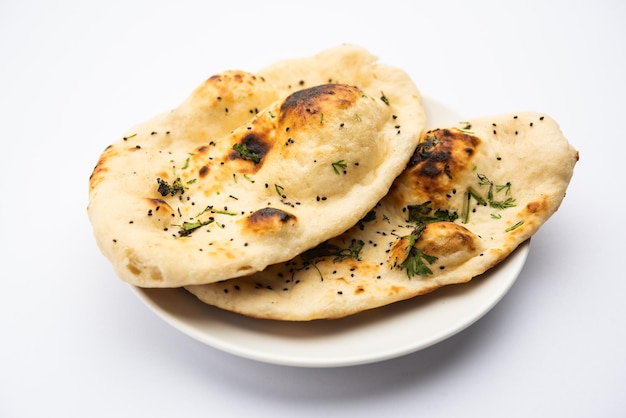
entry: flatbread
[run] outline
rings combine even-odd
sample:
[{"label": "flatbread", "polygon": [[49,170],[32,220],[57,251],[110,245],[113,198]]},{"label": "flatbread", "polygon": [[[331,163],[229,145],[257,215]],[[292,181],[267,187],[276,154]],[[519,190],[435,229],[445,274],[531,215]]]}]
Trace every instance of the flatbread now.
[{"label": "flatbread", "polygon": [[426,124],[421,96],[411,78],[400,69],[377,62],[377,58],[361,48],[344,44],[315,56],[281,62],[257,74],[234,70],[212,76],[196,89],[178,108],[132,128],[103,152],[90,178],[88,213],[98,245],[122,280],[141,287],[174,287],[208,283],[258,272],[271,264],[283,262],[351,227],[385,195],[394,179],[401,173]]},{"label": "flatbread", "polygon": [[443,129],[436,129],[425,133],[406,168],[376,207],[347,232],[287,262],[271,266],[258,274],[203,286],[191,286],[186,288],[205,303],[253,317],[297,321],[342,317],[427,293],[447,285],[464,283],[494,267],[537,231],[561,205],[579,154],[569,143],[554,120],[539,113],[517,113],[477,119]]}]

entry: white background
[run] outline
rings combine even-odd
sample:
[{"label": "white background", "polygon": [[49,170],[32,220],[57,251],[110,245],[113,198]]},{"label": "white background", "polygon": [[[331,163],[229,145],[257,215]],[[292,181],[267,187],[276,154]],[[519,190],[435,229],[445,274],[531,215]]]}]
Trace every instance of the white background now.
[{"label": "white background", "polygon": [[[552,417],[620,417],[626,412],[626,300],[624,194],[626,63],[626,5],[619,1],[423,1],[339,2],[254,1],[220,2],[157,1],[57,2],[3,0],[0,4],[0,138],[1,221],[0,354],[0,417],[180,417],[184,416],[275,417],[305,416]],[[317,369],[275,365],[240,358],[195,341],[159,319],[115,275],[96,247],[86,214],[88,178],[102,150],[129,127],[177,105],[206,77],[232,67],[253,71],[279,59],[309,55],[346,42],[364,46],[384,61],[406,69],[423,93],[469,118],[513,111],[536,110],[554,117],[581,157],[562,207],[534,237],[527,263],[511,291],[481,320],[453,337],[421,351],[384,362],[349,367]]]}]

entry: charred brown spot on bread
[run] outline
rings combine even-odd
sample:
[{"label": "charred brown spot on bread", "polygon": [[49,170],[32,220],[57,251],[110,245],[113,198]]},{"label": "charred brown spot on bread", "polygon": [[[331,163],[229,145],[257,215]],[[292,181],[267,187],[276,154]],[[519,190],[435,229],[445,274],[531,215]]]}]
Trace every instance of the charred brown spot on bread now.
[{"label": "charred brown spot on bread", "polygon": [[531,214],[543,213],[543,212],[547,211],[548,207],[548,200],[547,196],[542,196],[542,198],[541,199],[529,202],[526,206],[525,211]]},{"label": "charred brown spot on bread", "polygon": [[[399,183],[404,187],[414,190],[418,195],[426,193],[436,206],[444,204],[445,195],[450,193],[458,185],[456,177],[471,165],[471,160],[481,142],[479,138],[460,131],[449,129],[437,129],[425,133],[409,161],[406,170],[401,176]],[[394,184],[394,189],[398,184]]]},{"label": "charred brown spot on bread", "polygon": [[[233,91],[236,84],[244,84],[253,85],[257,78],[257,77],[251,74],[235,70],[231,70],[223,73],[214,75],[208,78],[202,86],[196,90],[196,94],[203,95],[206,91],[210,91],[212,94],[206,96],[211,97],[213,102],[216,103],[233,99]],[[261,78],[258,78],[262,81],[265,81]]]},{"label": "charred brown spot on bread", "polygon": [[166,180],[169,180],[170,174],[172,172],[164,171],[160,171],[156,173],[156,177],[159,178]]},{"label": "charred brown spot on bread", "polygon": [[289,126],[293,128],[296,125],[305,123],[312,116],[320,120],[326,108],[328,113],[347,108],[363,95],[362,91],[356,87],[340,84],[326,84],[300,90],[288,96],[281,105],[279,123],[284,126]]},{"label": "charred brown spot on bread", "polygon": [[149,197],[144,199],[147,205],[146,215],[156,227],[165,231],[169,230],[171,220],[175,213],[173,208],[164,200],[159,198],[151,198]]},{"label": "charred brown spot on bread", "polygon": [[447,174],[452,175],[454,169],[461,168],[465,166],[469,157],[474,154],[476,148],[480,142],[479,138],[459,131],[447,129],[439,129],[428,132],[422,139],[418,145],[408,164],[408,168],[418,166],[418,175],[425,177],[434,177],[443,174]]},{"label": "charred brown spot on bread", "polygon": [[388,295],[391,296],[398,294],[404,291],[405,291],[406,288],[402,286],[399,286],[393,285],[388,288]]},{"label": "charred brown spot on bread", "polygon": [[208,165],[203,165],[199,170],[198,174],[200,178],[202,178],[206,176],[209,172],[210,170]]},{"label": "charred brown spot on bread", "polygon": [[152,208],[156,211],[168,211],[166,212],[171,213],[174,211],[171,207],[167,202],[162,199],[158,198],[146,198],[147,201]]},{"label": "charred brown spot on bread", "polygon": [[222,82],[222,75],[218,74],[214,74],[216,75],[213,75],[206,80],[206,83]]},{"label": "charred brown spot on bread", "polygon": [[260,166],[265,156],[272,147],[272,143],[265,138],[265,136],[261,130],[258,129],[248,133],[235,145],[233,150],[229,153],[228,158],[231,160],[246,160]]},{"label": "charred brown spot on bread", "polygon": [[90,176],[90,181],[93,183],[96,177],[101,174],[109,170],[104,166],[106,159],[104,158],[100,158],[98,162],[94,168],[91,175]]},{"label": "charred brown spot on bread", "polygon": [[245,219],[247,230],[254,232],[275,232],[281,230],[283,226],[296,221],[296,216],[277,208],[268,207],[257,210],[247,217]]},{"label": "charred brown spot on bread", "polygon": [[114,150],[113,145],[109,145],[104,151],[101,155],[90,176],[90,189],[93,189],[102,179],[103,174],[107,172],[108,168],[105,166],[109,159],[115,154],[118,154]]}]

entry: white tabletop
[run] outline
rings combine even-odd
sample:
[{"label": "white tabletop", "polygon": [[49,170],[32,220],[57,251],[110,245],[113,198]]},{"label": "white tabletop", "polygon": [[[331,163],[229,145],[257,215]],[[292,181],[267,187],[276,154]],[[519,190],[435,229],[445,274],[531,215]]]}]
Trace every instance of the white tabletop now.
[{"label": "white tabletop", "polygon": [[[193,416],[264,417],[346,416],[511,417],[619,417],[626,411],[626,325],[626,275],[621,263],[624,259],[624,189],[626,58],[626,4],[617,1],[571,2],[516,1],[360,2],[321,1],[305,3],[282,1],[199,2],[130,0],[101,2],[3,1],[0,5],[0,112],[2,204],[2,287],[0,294],[0,417],[172,417]],[[129,127],[177,105],[195,86],[214,73],[233,68],[253,71],[280,59],[312,54],[343,43],[357,44],[409,72],[424,95],[469,118],[532,109],[554,117],[581,157],[562,207],[533,238],[527,262],[513,287],[490,312],[460,333],[417,352],[384,361],[346,367],[299,367],[273,364],[237,356],[199,342],[160,319],[115,274],[96,246],[86,214],[88,178],[102,150]]]}]

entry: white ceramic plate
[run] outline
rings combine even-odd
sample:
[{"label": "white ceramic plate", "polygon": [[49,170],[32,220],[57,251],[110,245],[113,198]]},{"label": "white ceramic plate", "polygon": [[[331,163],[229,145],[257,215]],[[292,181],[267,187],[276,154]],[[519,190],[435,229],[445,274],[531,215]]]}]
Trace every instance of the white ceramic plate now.
[{"label": "white ceramic plate", "polygon": [[335,367],[362,364],[385,360],[420,350],[443,340],[461,331],[483,316],[504,296],[516,279],[524,264],[529,248],[528,240],[502,263],[490,272],[465,284],[449,286],[426,295],[338,320],[326,320],[300,323],[255,319],[224,311],[204,304],[184,289],[144,289],[131,286],[136,293],[157,315],[182,332],[212,347],[243,357],[276,364],[309,367]]},{"label": "white ceramic plate", "polygon": [[[250,318],[208,306],[183,289],[146,289],[130,286],[140,299],[161,318],[187,335],[215,348],[243,357],[276,364],[307,367],[338,367],[376,362],[407,354],[428,347],[461,331],[483,316],[505,295],[517,278],[526,260],[530,244],[528,240],[497,267],[466,284],[449,286],[426,295],[341,319],[306,322],[285,322]],[[425,101],[431,127],[461,121],[455,113],[431,100]]]}]

